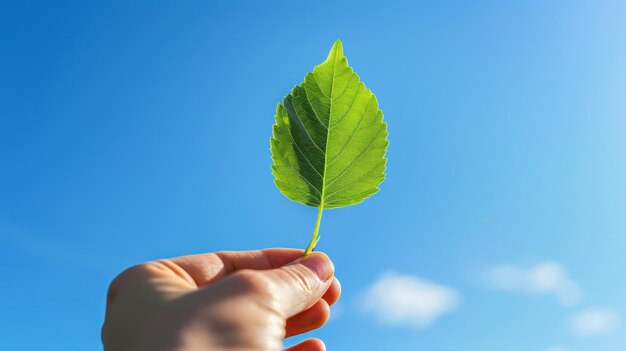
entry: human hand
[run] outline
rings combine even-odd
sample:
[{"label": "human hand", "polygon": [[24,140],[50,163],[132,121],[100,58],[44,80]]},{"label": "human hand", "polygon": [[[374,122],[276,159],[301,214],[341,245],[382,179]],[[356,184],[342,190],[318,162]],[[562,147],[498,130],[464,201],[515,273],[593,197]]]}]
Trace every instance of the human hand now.
[{"label": "human hand", "polygon": [[[325,254],[316,251],[302,259],[303,251],[294,249],[266,249],[257,251],[223,252],[187,256],[144,263],[127,269],[112,281],[107,298],[106,318],[102,330],[102,338],[105,351],[147,350],[156,351],[280,351],[284,338],[319,328],[329,317],[329,306],[338,300],[341,289],[339,283],[334,277],[334,266]],[[318,339],[309,339],[288,349],[290,351],[325,351],[325,345]]]}]

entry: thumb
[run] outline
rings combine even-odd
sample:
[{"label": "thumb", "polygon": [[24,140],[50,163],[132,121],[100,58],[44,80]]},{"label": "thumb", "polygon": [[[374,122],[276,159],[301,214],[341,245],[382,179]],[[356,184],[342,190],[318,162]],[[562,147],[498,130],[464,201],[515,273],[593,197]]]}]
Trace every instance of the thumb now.
[{"label": "thumb", "polygon": [[334,273],[334,265],[326,254],[319,252],[314,252],[285,266],[271,270],[259,271],[270,282],[271,290],[276,302],[275,309],[287,319],[309,308],[322,297],[331,284]]}]

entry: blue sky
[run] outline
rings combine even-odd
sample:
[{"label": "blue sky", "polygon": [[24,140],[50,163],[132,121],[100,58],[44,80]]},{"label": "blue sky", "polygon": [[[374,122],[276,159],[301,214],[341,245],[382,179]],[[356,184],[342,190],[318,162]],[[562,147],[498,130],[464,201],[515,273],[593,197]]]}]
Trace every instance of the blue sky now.
[{"label": "blue sky", "polygon": [[[619,1],[436,2],[312,1],[67,2],[3,1],[0,10],[0,349],[97,350],[108,282],[125,267],[146,260],[207,251],[306,246],[317,212],[285,199],[274,186],[270,172],[269,138],[276,103],[324,57],[336,38],[342,39],[349,62],[378,98],[390,130],[388,174],[380,192],[360,205],[326,212],[319,247],[333,258],[345,292],[331,322],[312,334],[325,340],[329,350],[617,351],[626,349],[626,98],[626,5]],[[380,286],[401,287],[407,296],[380,300]],[[433,304],[411,304],[430,298]]]}]

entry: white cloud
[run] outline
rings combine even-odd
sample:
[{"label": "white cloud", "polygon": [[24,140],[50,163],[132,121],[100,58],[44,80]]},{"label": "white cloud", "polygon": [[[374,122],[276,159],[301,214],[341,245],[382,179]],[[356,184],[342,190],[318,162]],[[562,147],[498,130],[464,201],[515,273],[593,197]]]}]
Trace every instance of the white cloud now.
[{"label": "white cloud", "polygon": [[362,301],[364,310],[376,314],[382,323],[390,325],[403,325],[415,328],[424,328],[429,326],[441,315],[454,309],[459,304],[459,293],[454,289],[424,280],[418,277],[410,275],[403,275],[392,272],[388,272],[381,276],[365,293]]},{"label": "white cloud", "polygon": [[560,264],[556,262],[546,261],[527,268],[511,265],[504,265],[496,266],[486,270],[485,275],[486,281],[489,286],[495,289],[515,292],[519,292],[534,295],[553,295],[561,305],[574,305],[581,301],[582,297],[582,291],[578,284],[570,279],[565,268]]},{"label": "white cloud", "polygon": [[585,337],[609,333],[617,329],[620,322],[620,318],[618,313],[610,309],[591,308],[580,312],[573,316],[570,321],[570,325],[572,329],[577,335]]},{"label": "white cloud", "polygon": [[562,346],[556,345],[554,346],[552,346],[545,349],[545,351],[568,351],[568,349]]}]

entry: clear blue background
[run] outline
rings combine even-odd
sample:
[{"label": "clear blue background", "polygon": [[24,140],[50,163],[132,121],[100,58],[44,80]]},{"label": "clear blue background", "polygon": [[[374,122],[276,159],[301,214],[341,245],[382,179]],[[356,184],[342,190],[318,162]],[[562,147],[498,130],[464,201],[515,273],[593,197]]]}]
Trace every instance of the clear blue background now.
[{"label": "clear blue background", "polygon": [[[377,96],[390,130],[388,177],[379,193],[359,206],[326,212],[319,248],[333,256],[344,289],[339,316],[313,335],[324,338],[330,350],[423,350],[540,351],[556,343],[575,351],[625,351],[624,332],[583,340],[569,332],[566,321],[576,309],[565,309],[550,299],[486,292],[475,272],[485,265],[555,260],[565,265],[587,294],[581,307],[605,306],[626,313],[626,3],[619,1],[479,1],[475,2],[313,1],[171,1],[65,2],[2,1],[0,11],[0,350],[99,350],[106,286],[124,267],[150,259],[217,250],[236,250],[278,246],[305,247],[314,223],[315,210],[286,200],[271,183],[269,141],[275,105],[316,64],[324,59],[334,40],[341,37],[350,63]],[[387,269],[415,275],[458,289],[463,295],[461,306],[425,330],[380,326],[373,316],[362,316],[355,307],[358,294]]]}]

